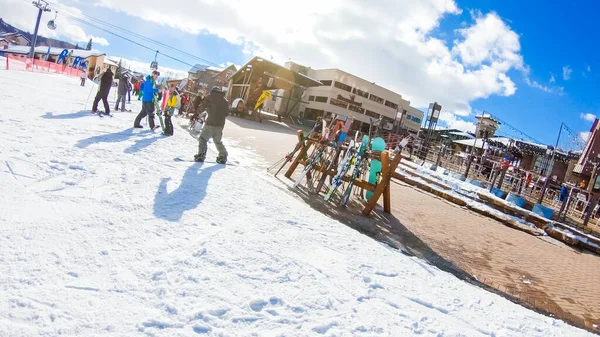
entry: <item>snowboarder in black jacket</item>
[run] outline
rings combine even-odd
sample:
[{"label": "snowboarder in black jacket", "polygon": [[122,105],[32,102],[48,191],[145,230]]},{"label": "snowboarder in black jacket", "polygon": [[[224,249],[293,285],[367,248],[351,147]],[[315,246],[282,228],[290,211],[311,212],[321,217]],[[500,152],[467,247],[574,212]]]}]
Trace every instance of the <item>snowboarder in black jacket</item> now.
[{"label": "snowboarder in black jacket", "polygon": [[222,142],[222,137],[224,125],[229,111],[229,103],[224,99],[224,94],[218,86],[211,89],[210,93],[199,106],[198,111],[207,111],[207,115],[199,140],[199,151],[197,155],[195,155],[194,160],[198,162],[202,162],[205,160],[207,149],[207,143],[212,138],[218,151],[217,163],[225,164],[227,160],[227,152],[225,147]]},{"label": "snowboarder in black jacket", "polygon": [[113,73],[109,67],[101,77],[99,89],[93,103],[92,110],[93,113],[97,113],[98,104],[100,100],[102,100],[105,110],[104,114],[109,115],[110,113],[110,107],[107,98],[113,83]]}]

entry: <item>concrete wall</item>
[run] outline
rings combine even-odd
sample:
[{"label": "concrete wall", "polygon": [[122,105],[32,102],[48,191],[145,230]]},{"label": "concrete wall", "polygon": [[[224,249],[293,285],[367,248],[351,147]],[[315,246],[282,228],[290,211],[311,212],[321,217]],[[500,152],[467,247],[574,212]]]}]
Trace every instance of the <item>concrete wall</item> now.
[{"label": "concrete wall", "polygon": [[[309,100],[310,96],[321,97],[327,97],[327,102],[322,102],[312,101],[306,104],[302,104],[301,110],[308,108],[316,110],[322,110],[329,113],[343,115],[349,117],[353,117],[357,120],[367,123],[371,120],[375,120],[382,116],[386,117],[393,121],[396,117],[397,109],[383,104],[387,101],[398,105],[398,109],[409,109],[409,101],[402,99],[402,96],[378,85],[337,69],[329,69],[319,70],[309,69],[307,75],[318,80],[333,81],[330,85],[308,88],[303,100]],[[359,103],[364,112],[354,111],[332,104],[331,99],[344,103],[349,100]],[[382,104],[361,95],[361,92],[371,94],[383,99]],[[350,91],[335,87],[335,81],[339,82],[351,87]],[[366,114],[367,110],[373,112],[373,117]]]}]

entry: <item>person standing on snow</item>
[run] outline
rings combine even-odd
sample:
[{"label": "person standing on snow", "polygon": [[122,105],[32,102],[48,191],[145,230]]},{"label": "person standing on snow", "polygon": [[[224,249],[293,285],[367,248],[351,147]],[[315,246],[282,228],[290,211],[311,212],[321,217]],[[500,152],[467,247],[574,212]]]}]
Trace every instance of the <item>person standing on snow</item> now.
[{"label": "person standing on snow", "polygon": [[85,86],[86,78],[86,71],[82,71],[80,76],[81,82],[80,86]]},{"label": "person standing on snow", "polygon": [[115,111],[119,111],[119,102],[121,102],[121,111],[125,111],[126,97],[129,86],[128,87],[128,82],[129,80],[127,75],[123,74],[120,79],[119,81],[118,90],[118,96],[115,107]]},{"label": "person standing on snow", "polygon": [[104,114],[110,115],[110,107],[107,98],[109,94],[111,87],[113,83],[113,73],[109,67],[101,76],[99,89],[93,103],[92,109],[92,113],[97,113],[98,104],[100,100],[102,100],[105,110]]},{"label": "person standing on snow", "polygon": [[207,149],[207,143],[212,138],[218,151],[217,163],[221,164],[225,164],[227,160],[227,152],[225,147],[222,142],[222,137],[224,125],[229,111],[229,103],[224,99],[224,94],[219,87],[213,87],[210,92],[210,93],[199,106],[197,111],[202,111],[207,110],[208,114],[199,138],[199,152],[195,155],[194,160],[197,162],[202,162],[205,160]]},{"label": "person standing on snow", "polygon": [[127,94],[129,104],[131,100],[131,93],[133,89],[133,85],[129,77],[127,77]]},{"label": "person standing on snow", "polygon": [[149,120],[149,125],[152,130],[154,130],[158,127],[154,123],[154,112],[155,108],[154,103],[154,94],[159,91],[154,86],[156,80],[160,75],[159,71],[152,71],[152,75],[148,75],[143,85],[143,89],[140,91],[142,94],[142,109],[135,119],[134,124],[134,128],[142,128],[142,125],[140,123],[142,118],[148,116]]},{"label": "person standing on snow", "polygon": [[178,99],[178,92],[174,85],[171,85],[170,93],[164,113],[165,135],[172,136],[173,134],[173,125],[171,119],[175,111],[177,105]]}]

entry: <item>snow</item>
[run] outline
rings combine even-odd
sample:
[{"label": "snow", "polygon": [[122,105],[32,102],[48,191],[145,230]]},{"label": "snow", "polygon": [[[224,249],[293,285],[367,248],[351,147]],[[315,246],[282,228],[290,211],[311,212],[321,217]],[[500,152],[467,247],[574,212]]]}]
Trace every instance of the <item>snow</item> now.
[{"label": "snow", "polygon": [[[5,211],[0,213],[0,336],[312,336],[593,336],[588,332],[526,309],[373,240],[312,209],[278,181],[254,170],[245,160],[255,155],[227,141],[232,159],[241,163],[237,167],[172,161],[177,156],[191,158],[198,144],[184,130],[177,128],[173,137],[165,138],[146,129],[130,129],[135,113],[115,113],[115,118],[100,118],[87,112],[91,99],[86,101],[94,87],[80,87],[77,79],[52,74],[0,71],[0,167],[0,205]],[[140,103],[133,101],[129,108],[138,112]]]}]

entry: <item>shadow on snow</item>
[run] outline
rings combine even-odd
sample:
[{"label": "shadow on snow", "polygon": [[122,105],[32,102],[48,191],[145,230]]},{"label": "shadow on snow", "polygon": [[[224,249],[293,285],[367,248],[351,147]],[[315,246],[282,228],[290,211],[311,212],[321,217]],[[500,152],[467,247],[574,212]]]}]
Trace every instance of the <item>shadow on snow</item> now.
[{"label": "shadow on snow", "polygon": [[213,165],[203,167],[203,163],[193,163],[185,172],[179,186],[173,192],[167,193],[167,184],[171,178],[163,178],[160,183],[154,200],[153,213],[156,217],[172,222],[180,220],[184,212],[194,209],[202,202],[206,195],[206,191],[209,179],[213,173],[225,167],[224,165]]},{"label": "shadow on snow", "polygon": [[94,116],[98,118],[99,117],[95,114],[91,114],[91,110],[82,110],[77,112],[66,114],[61,114],[55,115],[54,112],[46,112],[46,114],[41,116],[42,118],[47,119],[59,119],[57,120],[66,119],[75,119],[84,117],[89,116]]},{"label": "shadow on snow", "polygon": [[[129,128],[125,130],[113,133],[108,133],[94,136],[80,140],[75,145],[80,148],[85,148],[93,144],[104,143],[117,143],[125,141],[131,138],[138,138],[132,145],[124,150],[124,152],[130,154],[138,152],[146,148],[161,138],[157,136],[153,136],[153,132],[149,130],[141,133],[133,133],[134,128]],[[150,137],[143,137],[146,135],[150,135]]]}]

